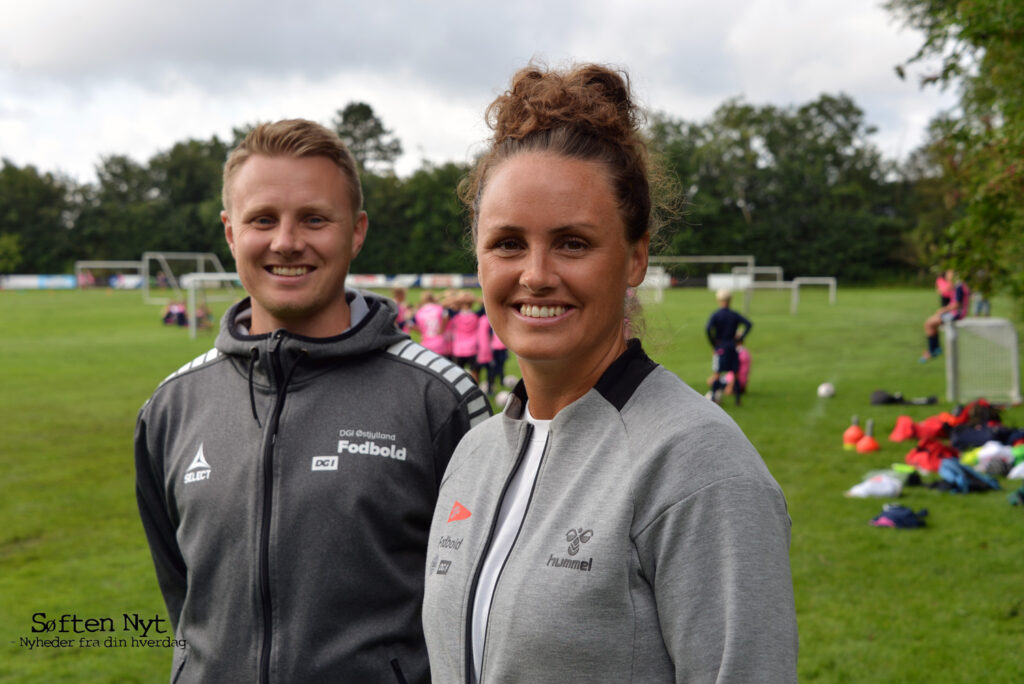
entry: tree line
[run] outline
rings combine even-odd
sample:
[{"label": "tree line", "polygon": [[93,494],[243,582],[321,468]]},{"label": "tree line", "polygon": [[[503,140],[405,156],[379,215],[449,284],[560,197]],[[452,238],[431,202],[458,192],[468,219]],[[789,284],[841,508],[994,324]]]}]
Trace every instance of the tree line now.
[{"label": "tree line", "polygon": [[[934,122],[930,141],[903,163],[885,158],[870,139],[875,130],[849,96],[824,94],[810,102],[788,107],[750,104],[738,98],[724,102],[706,121],[692,122],[655,112],[647,121],[651,148],[683,200],[679,211],[669,216],[661,247],[663,255],[753,254],[759,264],[782,266],[788,275],[833,275],[845,282],[924,278],[938,266],[954,261],[953,244],[976,247],[962,228],[968,200],[950,201],[950,193],[959,183],[947,160],[949,145],[967,146],[947,118]],[[76,259],[137,259],[145,250],[215,252],[226,265],[231,263],[219,220],[222,165],[228,153],[249,129],[236,128],[231,139],[184,140],[141,163],[120,154],[101,158],[95,182],[81,184],[59,175],[3,161],[0,170],[0,273],[69,273]],[[331,124],[349,145],[360,164],[371,233],[352,270],[365,273],[472,272],[476,268],[465,240],[465,214],[457,200],[456,187],[468,168],[462,163],[426,164],[407,177],[397,176],[392,165],[402,152],[401,142],[366,103],[353,102],[338,111]],[[987,255],[958,262],[969,273],[989,276],[978,286],[990,292],[1000,271]]]}]

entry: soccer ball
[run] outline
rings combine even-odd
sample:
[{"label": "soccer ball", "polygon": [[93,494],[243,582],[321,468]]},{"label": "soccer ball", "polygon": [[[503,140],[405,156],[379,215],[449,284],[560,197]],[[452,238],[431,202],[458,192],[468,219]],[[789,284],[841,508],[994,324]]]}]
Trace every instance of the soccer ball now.
[{"label": "soccer ball", "polygon": [[829,382],[824,382],[819,385],[817,389],[817,393],[818,397],[823,398],[829,398],[835,395],[835,388],[833,384]]},{"label": "soccer ball", "polygon": [[503,385],[507,387],[514,387],[518,380],[516,376],[510,374],[506,374],[503,379]]},{"label": "soccer ball", "polygon": [[495,396],[495,405],[500,409],[504,408],[509,398],[510,394],[508,391],[499,391]]}]

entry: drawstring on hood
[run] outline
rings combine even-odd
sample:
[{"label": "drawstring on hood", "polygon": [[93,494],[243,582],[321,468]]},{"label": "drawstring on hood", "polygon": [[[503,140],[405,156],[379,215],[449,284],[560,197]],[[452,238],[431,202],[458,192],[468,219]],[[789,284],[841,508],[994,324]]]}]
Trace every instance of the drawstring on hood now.
[{"label": "drawstring on hood", "polygon": [[[409,337],[397,329],[394,320],[398,310],[392,301],[367,292],[360,292],[357,299],[350,295],[351,307],[360,302],[365,313],[356,326],[334,337],[313,339],[288,334],[283,330],[276,331],[277,338],[267,334],[250,335],[251,319],[251,300],[246,298],[232,306],[221,320],[221,327],[215,345],[220,353],[234,358],[239,368],[247,377],[251,414],[260,429],[265,428],[256,403],[257,364],[261,364],[279,380],[284,377],[280,387],[286,388],[297,371],[299,363],[312,363],[318,367],[337,359],[386,348]],[[290,367],[273,369],[268,366],[275,364],[276,351],[283,345],[289,350],[282,355],[285,367],[289,362],[285,357],[296,357]]]},{"label": "drawstring on hood", "polygon": [[248,384],[250,403],[252,414],[257,423],[258,427],[262,429],[262,424],[259,418],[256,407],[255,402],[254,386],[253,379],[254,369],[259,357],[259,351],[257,347],[250,348],[250,357],[248,367]]},{"label": "drawstring on hood", "polygon": [[[248,369],[248,385],[251,411],[254,419],[255,419],[259,428],[263,427],[258,414],[255,401],[254,378],[254,369],[259,359],[260,354],[258,347],[253,346],[250,350]],[[298,354],[294,362],[290,367],[281,386],[282,393],[286,390],[296,370],[300,364],[309,354],[308,350],[304,349],[298,349]]]}]

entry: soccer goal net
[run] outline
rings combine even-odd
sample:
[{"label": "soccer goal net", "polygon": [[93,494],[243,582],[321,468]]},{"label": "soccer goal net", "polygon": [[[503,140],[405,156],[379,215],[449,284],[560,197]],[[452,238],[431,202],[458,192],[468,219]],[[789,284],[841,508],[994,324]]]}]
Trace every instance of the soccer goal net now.
[{"label": "soccer goal net", "polygon": [[189,273],[181,276],[181,284],[187,293],[186,313],[188,320],[189,334],[191,338],[196,338],[197,330],[205,325],[212,326],[213,322],[211,314],[206,305],[205,288],[212,284],[218,286],[226,284],[233,286],[242,284],[237,273]]},{"label": "soccer goal net", "polygon": [[962,403],[982,398],[992,402],[1021,403],[1018,336],[1014,326],[1009,320],[997,318],[967,318],[944,326],[947,344],[946,368],[947,384],[947,399]]},{"label": "soccer goal net", "polygon": [[[212,253],[184,252],[145,252],[141,260],[143,301],[148,304],[166,304],[175,299],[182,299],[185,289],[182,279],[184,275],[194,273],[224,274],[225,270],[216,254]],[[210,281],[210,291],[203,293],[209,301],[230,301],[238,298],[239,294],[235,287],[236,278]]]},{"label": "soccer goal net", "polygon": [[[663,289],[671,286],[707,288],[713,290],[721,288],[744,292],[743,309],[749,311],[750,295],[750,285],[755,269],[755,258],[751,255],[698,255],[694,256],[652,256],[649,260],[648,270],[655,269],[656,276],[649,286],[655,301],[661,301]],[[735,263],[740,265],[737,269],[730,271]]]}]

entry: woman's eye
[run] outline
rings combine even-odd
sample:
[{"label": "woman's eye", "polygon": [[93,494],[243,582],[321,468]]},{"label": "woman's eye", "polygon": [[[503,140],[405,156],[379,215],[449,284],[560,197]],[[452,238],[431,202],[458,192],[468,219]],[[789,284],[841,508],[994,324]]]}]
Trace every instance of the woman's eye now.
[{"label": "woman's eye", "polygon": [[588,246],[585,241],[577,239],[568,239],[563,242],[563,248],[571,252],[577,252],[585,250]]},{"label": "woman's eye", "polygon": [[499,241],[495,243],[494,248],[498,250],[505,251],[514,251],[519,249],[519,245],[518,241],[511,239],[505,239]]}]

